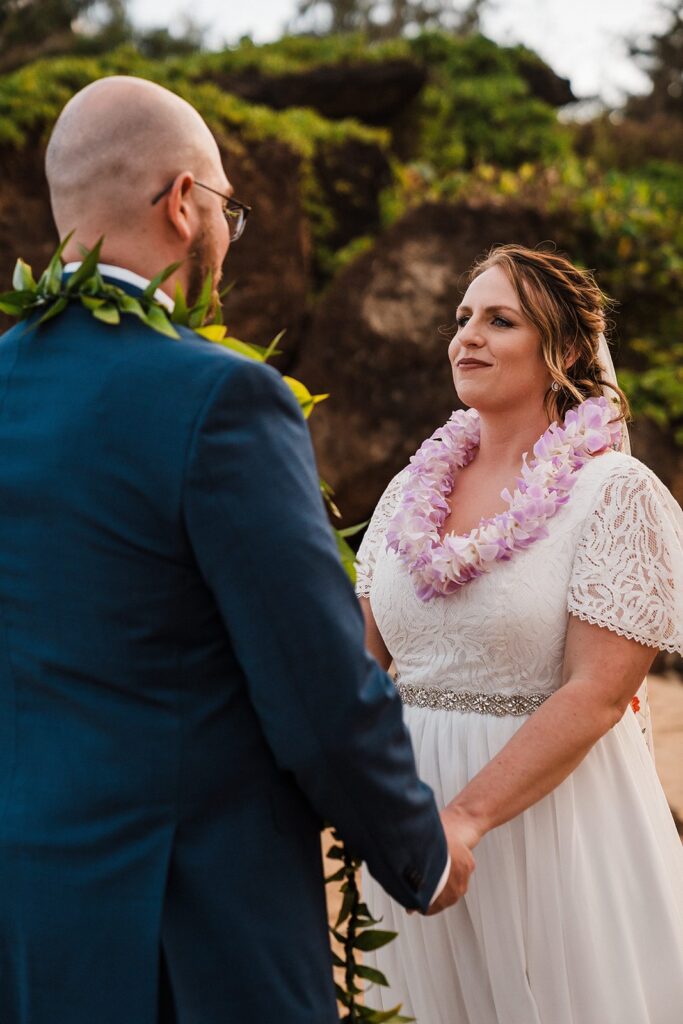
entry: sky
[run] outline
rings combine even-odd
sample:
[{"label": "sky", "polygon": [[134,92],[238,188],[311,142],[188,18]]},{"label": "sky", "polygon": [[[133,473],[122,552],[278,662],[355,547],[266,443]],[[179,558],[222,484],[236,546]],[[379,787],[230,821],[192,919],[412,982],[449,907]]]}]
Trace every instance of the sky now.
[{"label": "sky", "polygon": [[[647,90],[647,79],[628,57],[623,39],[652,32],[666,23],[657,0],[493,0],[492,9],[484,16],[483,27],[485,34],[502,44],[523,43],[535,50],[560,74],[570,79],[575,94],[581,98],[599,96],[608,103],[619,103],[625,92],[641,92]],[[257,43],[278,39],[295,10],[297,0],[143,0],[130,0],[129,11],[138,27],[166,25],[173,30],[182,25],[183,16],[189,14],[194,21],[207,29],[206,42],[213,49],[237,41],[242,35],[250,35]]]}]

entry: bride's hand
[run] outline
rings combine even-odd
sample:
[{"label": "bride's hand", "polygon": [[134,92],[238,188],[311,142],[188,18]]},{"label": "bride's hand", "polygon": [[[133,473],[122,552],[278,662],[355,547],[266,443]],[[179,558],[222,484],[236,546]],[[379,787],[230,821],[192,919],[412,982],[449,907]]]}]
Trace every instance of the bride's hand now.
[{"label": "bride's hand", "polygon": [[457,798],[441,811],[441,820],[448,839],[455,836],[471,850],[477,845],[485,831],[481,823],[476,820],[471,813],[458,803]]},{"label": "bride's hand", "polygon": [[431,916],[451,906],[464,895],[467,890],[470,877],[476,865],[471,851],[481,837],[479,829],[466,812],[454,805],[450,805],[441,812],[441,820],[446,835],[451,862],[451,869],[446,885],[436,901],[430,907],[426,915]]}]

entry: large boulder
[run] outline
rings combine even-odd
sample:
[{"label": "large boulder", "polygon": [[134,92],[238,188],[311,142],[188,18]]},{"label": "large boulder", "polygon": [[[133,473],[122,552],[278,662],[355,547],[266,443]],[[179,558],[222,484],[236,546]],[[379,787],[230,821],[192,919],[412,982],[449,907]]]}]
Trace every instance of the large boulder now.
[{"label": "large boulder", "polygon": [[311,107],[327,118],[338,119],[354,117],[368,124],[379,125],[388,124],[418,93],[426,81],[427,71],[409,58],[380,61],[367,61],[357,60],[352,63],[321,64],[301,71],[279,74],[269,73],[256,65],[233,71],[228,65],[222,69],[204,73],[204,79],[213,81],[223,89],[252,103],[265,104],[280,111],[292,107]]}]

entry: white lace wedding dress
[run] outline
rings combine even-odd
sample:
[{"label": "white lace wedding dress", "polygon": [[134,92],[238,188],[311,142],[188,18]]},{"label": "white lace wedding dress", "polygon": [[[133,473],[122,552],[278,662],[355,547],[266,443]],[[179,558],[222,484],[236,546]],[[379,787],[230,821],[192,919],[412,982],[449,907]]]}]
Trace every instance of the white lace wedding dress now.
[{"label": "white lace wedding dress", "polygon": [[[630,709],[558,788],[518,817],[488,833],[475,850],[476,868],[464,899],[433,919],[404,913],[365,872],[362,885],[370,910],[400,937],[365,960],[387,974],[391,989],[369,986],[367,1002],[384,1010],[398,1004],[421,1024],[679,1024],[683,1019],[683,852],[637,716]],[[379,504],[359,551],[357,593],[369,597],[378,626],[395,661],[403,694],[430,692],[427,706],[404,707],[420,773],[443,807],[497,752],[529,716],[448,709],[449,692],[516,695],[549,694],[561,685],[563,653],[569,613],[662,650],[680,650],[683,643],[683,517],[671,494],[643,464],[629,456],[611,451],[588,462],[581,470],[568,502],[548,523],[549,535],[449,596],[419,601],[407,571],[384,543],[384,534],[401,495],[404,473],[394,479]]]}]

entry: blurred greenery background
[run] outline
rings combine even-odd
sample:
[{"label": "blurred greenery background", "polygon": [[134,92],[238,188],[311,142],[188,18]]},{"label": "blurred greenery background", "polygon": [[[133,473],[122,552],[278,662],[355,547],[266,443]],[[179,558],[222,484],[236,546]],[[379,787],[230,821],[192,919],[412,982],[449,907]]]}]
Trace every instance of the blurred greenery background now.
[{"label": "blurred greenery background", "polygon": [[681,499],[683,492],[683,264],[681,208],[683,196],[683,23],[681,2],[663,4],[663,28],[630,43],[631,56],[649,77],[649,90],[612,107],[597,102],[577,117],[571,85],[524,45],[501,46],[480,33],[485,0],[455,5],[434,0],[293,0],[291,25],[280,41],[258,46],[247,37],[219,52],[206,49],[204,31],[188,18],[181,27],[137,28],[125,0],[0,0],[0,277],[7,288],[17,253],[41,267],[55,243],[42,168],[45,142],[58,111],[73,92],[101,75],[127,72],[156,80],[191,100],[214,129],[239,196],[255,206],[254,220],[224,272],[238,283],[228,299],[227,318],[233,333],[259,344],[287,328],[282,368],[319,390],[331,391],[337,412],[321,412],[316,436],[323,473],[335,486],[351,520],[366,517],[386,481],[454,404],[439,327],[453,317],[461,277],[472,257],[495,242],[553,240],[577,261],[596,270],[601,285],[615,301],[615,363],[634,410],[636,454],[652,465]]}]

